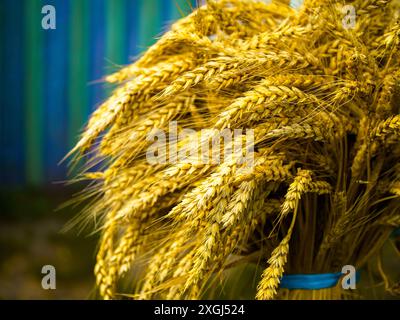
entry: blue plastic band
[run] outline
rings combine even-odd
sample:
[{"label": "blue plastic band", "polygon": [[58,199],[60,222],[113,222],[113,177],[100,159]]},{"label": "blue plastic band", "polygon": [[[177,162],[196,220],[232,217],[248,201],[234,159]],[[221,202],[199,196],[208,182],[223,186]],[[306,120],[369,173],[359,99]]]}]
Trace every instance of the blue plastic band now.
[{"label": "blue plastic band", "polygon": [[[281,278],[280,285],[281,288],[292,289],[315,290],[329,288],[336,286],[339,280],[344,274],[340,272],[335,273],[313,274],[299,274],[285,275]],[[356,282],[359,278],[359,274],[357,271],[356,276]]]}]

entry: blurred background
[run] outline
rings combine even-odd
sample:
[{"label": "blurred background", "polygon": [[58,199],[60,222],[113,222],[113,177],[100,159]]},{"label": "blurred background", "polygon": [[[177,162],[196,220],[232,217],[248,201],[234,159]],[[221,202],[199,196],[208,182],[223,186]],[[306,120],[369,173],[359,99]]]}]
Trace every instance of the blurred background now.
[{"label": "blurred background", "polygon": [[[79,212],[79,208],[56,209],[73,196],[80,186],[66,186],[64,183],[68,177],[67,163],[58,164],[77,140],[78,135],[93,111],[105,98],[110,90],[101,80],[104,75],[109,74],[133,60],[169,28],[171,22],[192,11],[197,5],[196,0],[0,0],[0,185],[0,299],[84,299],[93,297],[93,268],[97,238],[84,233],[80,234],[75,230],[66,233],[60,231],[67,222]],[[41,270],[44,265],[54,265],[57,273],[57,290],[43,290],[41,286],[42,275]],[[43,30],[42,25],[42,7],[50,4],[56,9],[56,30]],[[236,285],[244,289],[252,279],[248,277],[235,277],[242,280]],[[395,269],[399,267],[388,257],[389,269]],[[238,297],[251,298],[255,292],[250,292]],[[298,6],[302,0],[292,0],[291,5]],[[383,297],[378,293],[376,297]]]},{"label": "blurred background", "polygon": [[[67,178],[67,163],[58,164],[77,140],[78,135],[92,112],[105,98],[110,90],[101,80],[104,75],[111,73],[131,61],[155,41],[157,37],[169,28],[171,22],[188,13],[196,6],[196,0],[0,0],[0,107],[0,299],[84,299],[90,297],[94,280],[92,274],[96,237],[85,234],[78,235],[76,231],[65,233],[59,231],[78,212],[79,208],[56,209],[76,192],[78,186],[69,187],[62,184]],[[41,286],[41,268],[48,264],[53,265],[57,272],[57,290],[43,290]],[[42,7],[50,4],[56,9],[56,29],[43,30],[42,25]]]},{"label": "blurred background", "polygon": [[[107,90],[101,80],[105,74],[111,73],[129,62],[154,42],[155,38],[168,28],[171,22],[188,13],[197,4],[192,0],[1,0],[0,5],[1,77],[0,94],[2,101],[1,128],[1,180],[3,185],[23,186],[42,186],[66,179],[66,164],[57,164],[75,143],[78,134],[86,122],[89,115],[104,98]],[[42,30],[42,7],[46,5],[53,5],[56,11],[56,30]]]}]

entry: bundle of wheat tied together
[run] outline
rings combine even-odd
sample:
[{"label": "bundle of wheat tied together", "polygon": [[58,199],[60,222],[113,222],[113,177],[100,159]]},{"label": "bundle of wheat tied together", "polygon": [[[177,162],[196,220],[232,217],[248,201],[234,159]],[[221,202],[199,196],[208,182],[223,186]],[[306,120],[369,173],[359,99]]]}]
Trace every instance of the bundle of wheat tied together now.
[{"label": "bundle of wheat tied together", "polygon": [[[86,223],[92,221],[101,233],[95,272],[99,293],[104,299],[115,299],[124,294],[134,298],[196,299],[206,297],[209,288],[224,280],[224,272],[240,263],[257,263],[264,269],[257,285],[256,299],[289,298],[343,298],[345,293],[338,287],[319,290],[287,290],[279,288],[282,275],[338,272],[343,265],[365,266],[381,249],[393,230],[400,226],[400,41],[399,2],[387,0],[355,0],[346,2],[330,0],[306,0],[299,10],[292,9],[286,1],[219,0],[209,1],[172,25],[170,29],[135,62],[106,77],[106,81],[116,84],[116,90],[93,114],[73,152],[76,160],[83,158],[88,161],[79,178],[92,180],[83,197],[93,199],[80,218]],[[243,142],[234,154],[244,157],[229,157],[223,143],[204,161],[203,147],[213,139],[222,142],[220,132],[242,132],[234,137]],[[149,152],[157,144],[148,137],[158,132],[171,133],[173,123],[179,139],[167,139],[154,154],[159,161],[149,161]],[[127,290],[119,285],[121,278],[133,273],[135,278]],[[347,19],[342,10],[344,5],[353,6],[356,15]],[[175,157],[183,150],[186,157]]]}]

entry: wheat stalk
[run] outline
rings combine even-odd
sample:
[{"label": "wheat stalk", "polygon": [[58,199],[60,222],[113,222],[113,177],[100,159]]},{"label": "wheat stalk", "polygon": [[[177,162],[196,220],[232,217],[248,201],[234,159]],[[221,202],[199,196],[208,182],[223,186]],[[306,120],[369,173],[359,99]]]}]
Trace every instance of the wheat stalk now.
[{"label": "wheat stalk", "polygon": [[[352,264],[359,268],[371,263],[394,227],[398,227],[400,134],[400,106],[399,0],[356,0],[352,2],[357,14],[354,27],[346,30],[341,12],[343,2],[334,0],[306,0],[298,11],[291,8],[287,0],[277,0],[270,3],[242,0],[211,0],[180,20],[137,60],[104,79],[118,86],[110,97],[94,112],[74,149],[75,159],[88,159],[87,164],[76,180],[94,182],[76,200],[92,199],[79,219],[87,223],[94,221],[96,230],[102,231],[95,269],[97,287],[102,298],[115,299],[122,290],[119,286],[125,273],[138,270],[138,282],[124,287],[135,298],[145,299],[156,298],[189,299],[208,298],[208,287],[215,284],[214,295],[224,286],[225,271],[243,263],[269,262],[258,284],[256,299],[289,298],[340,298],[345,296],[339,287],[317,291],[283,290],[278,286],[284,273],[336,273],[344,264]],[[146,156],[152,145],[147,136],[155,130],[163,130],[167,138],[173,136],[171,121],[177,121],[177,135],[183,139],[165,139],[165,163],[149,163]],[[231,132],[235,129],[242,131],[235,139],[243,145],[236,150],[240,156],[248,155],[253,158],[251,167],[229,155],[221,131]],[[184,160],[174,155],[189,150],[191,155]],[[94,172],[89,169],[98,162],[105,164]],[[203,147],[217,144],[205,156]],[[197,130],[185,136],[186,129]]]}]

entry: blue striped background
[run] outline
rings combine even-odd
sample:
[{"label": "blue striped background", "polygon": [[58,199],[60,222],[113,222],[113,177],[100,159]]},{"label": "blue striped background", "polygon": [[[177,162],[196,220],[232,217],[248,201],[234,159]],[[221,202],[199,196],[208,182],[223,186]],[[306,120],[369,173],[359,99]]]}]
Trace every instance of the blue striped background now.
[{"label": "blue striped background", "polygon": [[[84,125],[89,115],[107,94],[105,85],[99,81],[107,73],[114,71],[121,65],[126,64],[155,41],[155,37],[161,34],[168,26],[170,22],[180,17],[180,10],[187,14],[195,4],[195,0],[0,0],[0,42],[2,46],[0,53],[0,186],[25,185],[41,186],[66,179],[66,164],[57,165],[76,140],[78,132]],[[44,5],[53,5],[56,10],[57,30],[42,30],[41,23],[43,16],[41,10]]]}]

